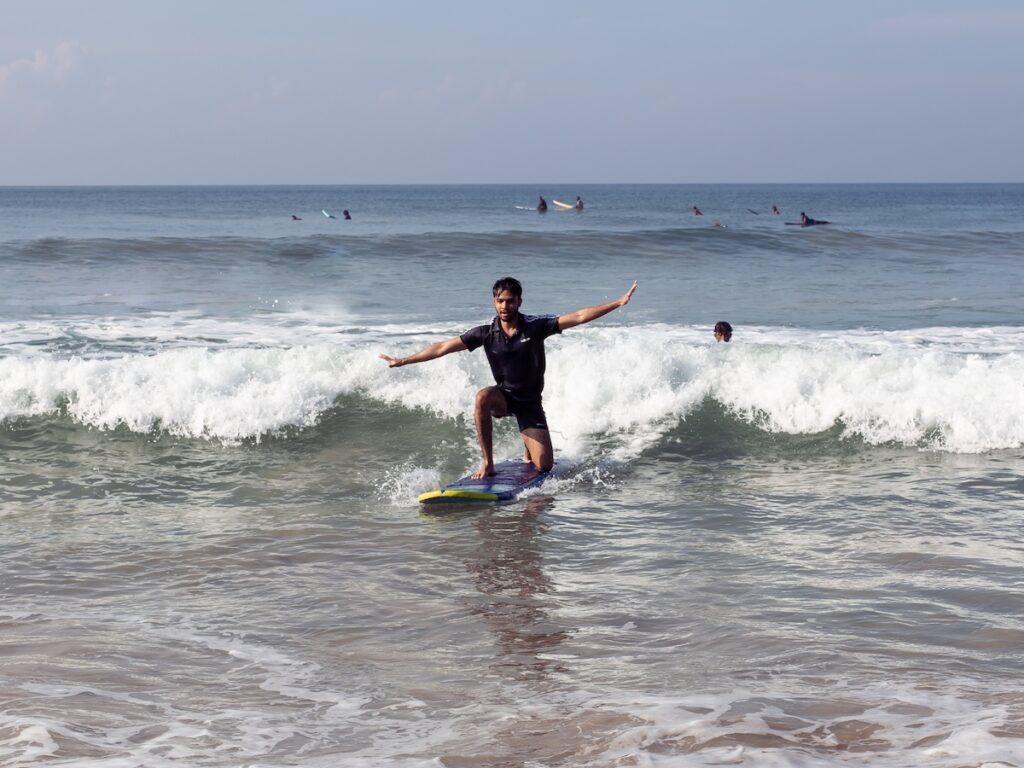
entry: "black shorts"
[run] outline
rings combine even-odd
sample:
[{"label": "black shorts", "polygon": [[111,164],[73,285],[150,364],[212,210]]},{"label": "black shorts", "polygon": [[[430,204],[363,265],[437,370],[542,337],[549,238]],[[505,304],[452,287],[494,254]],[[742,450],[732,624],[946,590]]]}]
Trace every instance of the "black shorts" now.
[{"label": "black shorts", "polygon": [[505,398],[508,414],[516,416],[519,432],[532,428],[548,429],[546,417],[540,396],[535,399],[523,400],[512,397],[509,393],[502,391]]}]

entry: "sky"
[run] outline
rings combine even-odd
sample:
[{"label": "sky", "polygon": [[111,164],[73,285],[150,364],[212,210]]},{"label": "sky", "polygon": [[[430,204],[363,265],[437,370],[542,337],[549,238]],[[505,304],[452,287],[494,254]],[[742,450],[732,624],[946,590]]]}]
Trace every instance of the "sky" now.
[{"label": "sky", "polygon": [[1024,1],[866,0],[854,3],[784,0],[577,2],[269,0],[0,0],[0,185],[206,184],[659,183],[946,182],[1024,182]]}]

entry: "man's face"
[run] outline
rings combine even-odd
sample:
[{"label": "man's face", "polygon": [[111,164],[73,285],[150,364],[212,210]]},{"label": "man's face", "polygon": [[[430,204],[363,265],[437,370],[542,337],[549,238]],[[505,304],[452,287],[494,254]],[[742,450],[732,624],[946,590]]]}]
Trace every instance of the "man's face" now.
[{"label": "man's face", "polygon": [[522,298],[515,296],[508,290],[501,290],[498,294],[494,296],[494,303],[496,312],[500,320],[505,321],[509,321],[515,318],[518,312],[522,302]]}]

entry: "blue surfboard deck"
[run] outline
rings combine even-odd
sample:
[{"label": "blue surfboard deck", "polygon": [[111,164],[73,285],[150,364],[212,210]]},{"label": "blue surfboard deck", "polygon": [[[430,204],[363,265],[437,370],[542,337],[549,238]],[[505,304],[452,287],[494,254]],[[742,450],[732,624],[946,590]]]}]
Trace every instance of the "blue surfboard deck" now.
[{"label": "blue surfboard deck", "polygon": [[519,460],[500,462],[495,465],[496,475],[480,479],[474,479],[468,476],[442,488],[421,494],[418,498],[419,503],[426,505],[442,504],[493,503],[513,500],[526,489],[539,486],[550,476],[550,472],[541,472],[531,463]]}]

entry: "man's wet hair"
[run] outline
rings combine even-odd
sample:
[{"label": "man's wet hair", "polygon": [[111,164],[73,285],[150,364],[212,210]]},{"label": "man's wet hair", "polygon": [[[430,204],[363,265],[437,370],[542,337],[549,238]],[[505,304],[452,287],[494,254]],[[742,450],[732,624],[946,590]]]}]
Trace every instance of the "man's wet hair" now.
[{"label": "man's wet hair", "polygon": [[726,321],[718,321],[714,327],[714,333],[722,335],[727,339],[731,337],[733,330],[731,324]]},{"label": "man's wet hair", "polygon": [[512,277],[504,277],[496,281],[492,289],[492,295],[496,297],[501,291],[509,291],[514,297],[522,297],[522,285],[518,280]]}]

